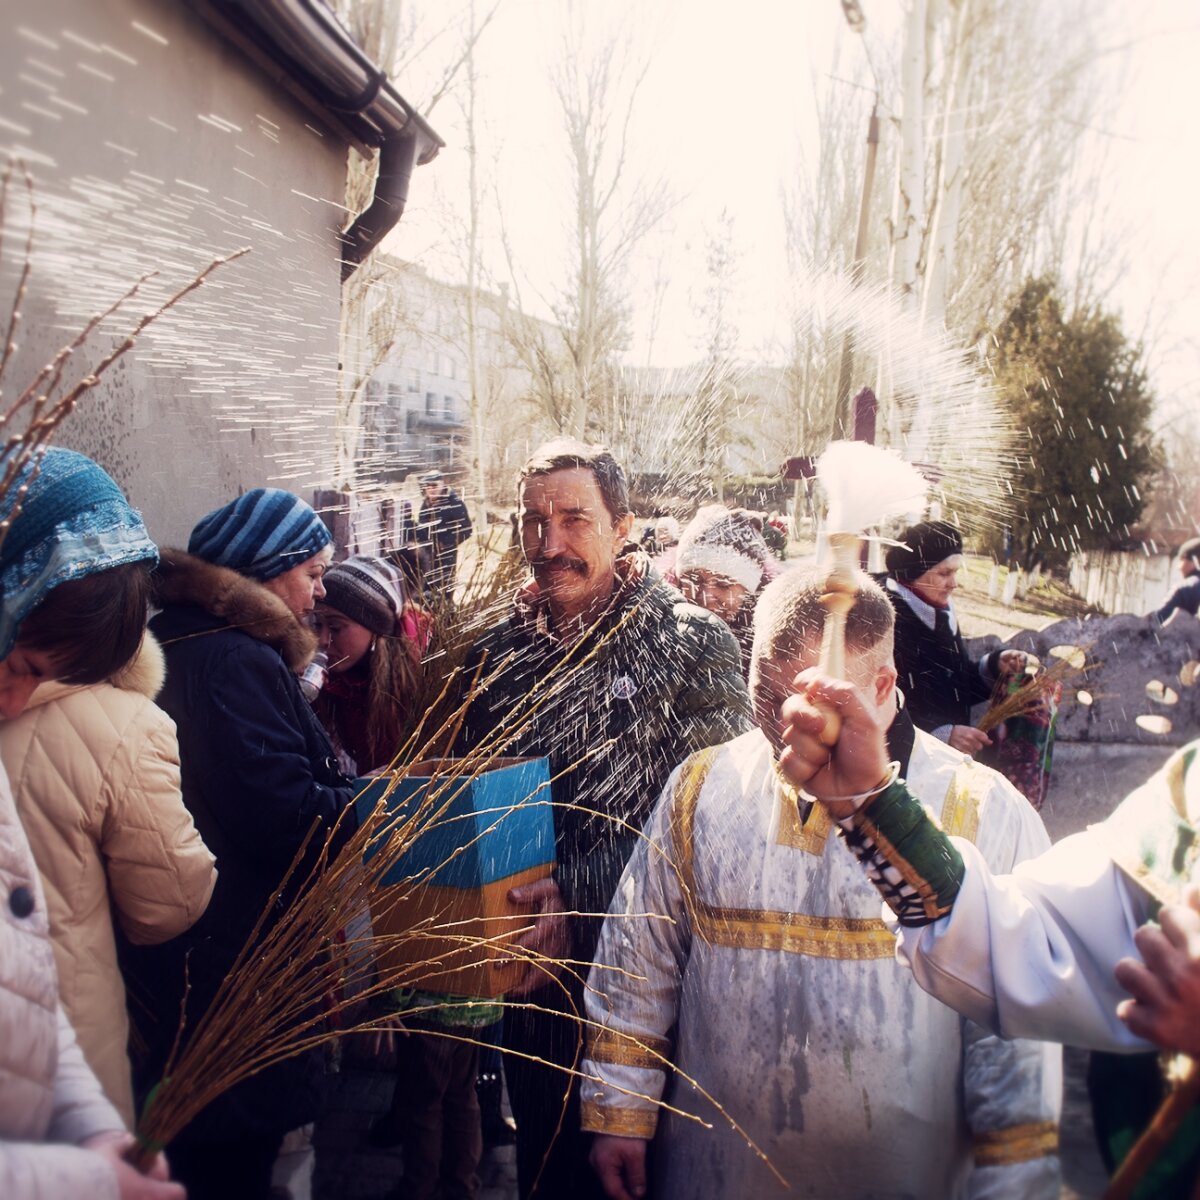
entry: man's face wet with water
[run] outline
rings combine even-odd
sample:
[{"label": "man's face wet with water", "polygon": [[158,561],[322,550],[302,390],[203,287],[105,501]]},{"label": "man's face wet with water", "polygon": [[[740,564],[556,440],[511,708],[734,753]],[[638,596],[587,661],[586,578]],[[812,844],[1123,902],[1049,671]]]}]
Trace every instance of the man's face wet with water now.
[{"label": "man's face wet with water", "polygon": [[[819,665],[821,645],[818,637],[796,642],[791,651],[757,661],[751,677],[751,689],[755,720],[777,755],[782,747],[780,710],[784,702],[796,692],[795,679],[803,670]],[[869,650],[846,649],[846,679],[864,690],[869,701],[887,712],[889,726],[896,702],[896,673],[892,656],[892,640],[890,635],[882,642]]]},{"label": "man's face wet with water", "polygon": [[571,467],[531,476],[522,482],[520,497],[520,525],[523,550],[539,586],[557,617],[587,617],[605,603],[614,588],[614,565],[628,534],[632,516],[626,513],[616,522],[606,506],[593,472],[588,467]]}]

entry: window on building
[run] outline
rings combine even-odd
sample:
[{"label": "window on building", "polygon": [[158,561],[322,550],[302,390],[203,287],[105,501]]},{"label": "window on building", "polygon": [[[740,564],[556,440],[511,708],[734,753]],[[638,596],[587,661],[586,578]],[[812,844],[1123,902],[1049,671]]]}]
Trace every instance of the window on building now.
[{"label": "window on building", "polygon": [[426,392],[425,397],[425,410],[427,415],[436,415],[436,409],[438,398],[436,394],[432,392]]}]

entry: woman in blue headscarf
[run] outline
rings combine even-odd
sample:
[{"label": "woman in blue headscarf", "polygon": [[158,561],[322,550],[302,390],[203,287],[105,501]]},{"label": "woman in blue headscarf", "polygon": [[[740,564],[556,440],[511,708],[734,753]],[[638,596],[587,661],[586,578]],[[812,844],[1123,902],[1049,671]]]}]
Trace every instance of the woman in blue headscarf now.
[{"label": "woman in blue headscarf", "polygon": [[92,460],[68,450],[50,449],[27,463],[0,503],[0,717],[18,716],[39,681],[49,678],[80,684],[100,683],[129,662],[139,648],[145,628],[150,590],[149,575],[158,555],[139,514],[128,505],[116,483]]},{"label": "woman in blue headscarf", "polygon": [[[291,492],[259,487],[204,516],[191,533],[187,552],[164,549],[155,593],[162,610],[150,624],[167,658],[167,682],[157,701],[177,723],[184,801],[209,849],[217,856],[218,879],[206,914],[187,934],[160,948],[131,948],[127,960],[152,1017],[142,1029],[150,1052],[135,1081],[143,1093],[156,1083],[176,1033],[185,980],[189,1031],[208,1007],[268,903],[279,915],[294,897],[291,887],[279,888],[290,866],[315,827],[310,847],[319,847],[331,831],[353,832],[353,812],[340,821],[354,790],[340,771],[328,738],[299,687],[298,676],[315,652],[317,640],[305,622],[324,593],[322,577],[332,558],[331,534],[310,506]],[[269,1192],[272,1165],[285,1132],[310,1122],[319,1111],[323,1068],[320,1052],[309,1051],[262,1071],[211,1103],[168,1148],[173,1167],[193,1200],[258,1200]],[[268,916],[259,937],[269,937],[273,922]]]},{"label": "woman in blue headscarf", "polygon": [[[12,479],[0,503],[0,717],[17,717],[40,681],[54,679],[83,684],[98,683],[120,670],[135,654],[143,638],[148,609],[149,573],[158,554],[138,513],[130,507],[114,481],[90,459],[67,450],[37,452]],[[149,1180],[138,1175],[122,1158],[132,1139],[85,1062],[60,1006],[44,892],[4,774],[0,775],[0,1195],[17,1200],[45,1196],[136,1196],[149,1200],[182,1200],[182,1189],[165,1181],[165,1164],[159,1159]]]}]

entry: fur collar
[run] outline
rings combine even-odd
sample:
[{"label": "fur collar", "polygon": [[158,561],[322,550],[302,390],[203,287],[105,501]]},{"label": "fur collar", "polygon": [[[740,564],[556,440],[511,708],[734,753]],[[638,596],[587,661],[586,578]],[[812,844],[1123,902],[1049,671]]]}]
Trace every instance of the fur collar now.
[{"label": "fur collar", "polygon": [[111,677],[111,683],[119,689],[137,692],[154,700],[162,689],[166,675],[165,657],[160,645],[151,632],[147,629],[138,652],[132,660]]},{"label": "fur collar", "polygon": [[[109,679],[108,683],[121,690],[139,693],[152,701],[156,698],[165,681],[166,670],[165,657],[160,645],[148,629],[137,653],[133,659]],[[85,685],[75,685],[54,681],[49,681],[38,686],[31,697],[27,707],[32,708],[55,701],[74,692],[86,690]]]},{"label": "fur collar", "polygon": [[163,549],[160,553],[159,565],[153,576],[159,606],[186,604],[197,605],[214,617],[225,620],[233,627],[277,650],[292,671],[300,672],[311,659],[317,647],[316,636],[303,625],[279,598],[256,581],[231,569],[213,564],[177,549]]}]

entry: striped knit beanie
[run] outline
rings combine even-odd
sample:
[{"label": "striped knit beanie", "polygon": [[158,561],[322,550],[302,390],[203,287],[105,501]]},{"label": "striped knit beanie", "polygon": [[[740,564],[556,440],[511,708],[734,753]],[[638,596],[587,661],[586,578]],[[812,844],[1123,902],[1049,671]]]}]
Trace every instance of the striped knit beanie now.
[{"label": "striped knit beanie", "polygon": [[322,580],[326,595],[322,603],[377,635],[392,636],[407,599],[404,579],[401,570],[386,559],[370,556],[353,556],[330,567]]},{"label": "striped knit beanie", "polygon": [[35,454],[19,471],[5,494],[0,497],[0,520],[7,521],[19,500],[20,509],[0,544],[0,659],[7,657],[16,640],[20,623],[38,607],[52,589],[63,583],[134,561],[157,561],[158,554],[139,513],[130,506],[117,484],[99,465],[80,453],[53,447]]},{"label": "striped knit beanie", "polygon": [[216,565],[224,566],[261,581],[267,581],[308,560],[333,541],[330,532],[311,507],[293,493],[273,488],[256,488],[208,514],[197,523],[189,539],[188,552]]},{"label": "striped knit beanie", "polygon": [[720,505],[711,505],[700,508],[680,537],[675,566],[676,575],[681,577],[690,570],[702,569],[732,580],[753,593],[758,589],[765,573],[769,552],[762,535],[748,516]]}]

